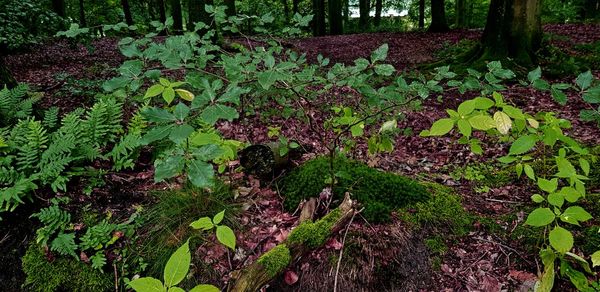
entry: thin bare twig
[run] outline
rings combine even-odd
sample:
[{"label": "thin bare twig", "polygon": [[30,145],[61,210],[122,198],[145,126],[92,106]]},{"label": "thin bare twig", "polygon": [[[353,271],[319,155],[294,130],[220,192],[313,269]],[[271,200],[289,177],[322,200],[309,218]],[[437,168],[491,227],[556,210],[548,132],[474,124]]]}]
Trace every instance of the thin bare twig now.
[{"label": "thin bare twig", "polygon": [[343,256],[343,252],[348,231],[351,225],[356,214],[361,212],[364,208],[356,212],[354,212],[346,228],[342,242],[342,247],[340,250],[340,252],[336,268],[336,271],[334,281],[334,287],[333,292],[337,292],[337,288],[339,271],[341,265],[341,261]]}]

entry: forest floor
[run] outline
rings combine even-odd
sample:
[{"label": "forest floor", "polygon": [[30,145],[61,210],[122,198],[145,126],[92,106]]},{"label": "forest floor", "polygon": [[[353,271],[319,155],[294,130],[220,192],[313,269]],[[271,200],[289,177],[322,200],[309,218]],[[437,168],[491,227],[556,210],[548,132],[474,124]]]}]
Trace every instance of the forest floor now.
[{"label": "forest floor", "polygon": [[[468,147],[454,142],[456,137],[432,138],[419,137],[418,133],[427,128],[437,119],[445,115],[445,109],[454,108],[464,100],[478,95],[444,91],[442,102],[432,99],[425,101],[420,111],[408,112],[397,127],[408,130],[405,135],[398,135],[393,153],[368,158],[365,143],[359,144],[354,158],[364,161],[381,169],[449,186],[461,196],[464,209],[483,220],[475,220],[470,233],[446,242],[447,250],[442,255],[438,267],[425,276],[419,274],[418,262],[401,265],[406,270],[397,272],[416,278],[406,286],[431,291],[484,291],[517,290],[530,286],[535,279],[538,265],[535,254],[523,248],[518,241],[509,241],[510,236],[500,236],[485,224],[491,222],[510,235],[523,220],[530,202],[530,187],[523,179],[499,186],[493,186],[483,193],[475,191],[482,184],[452,175],[465,166],[485,163],[481,156],[472,155]],[[42,103],[43,107],[58,106],[63,112],[93,103],[95,94],[101,91],[101,81],[109,78],[124,59],[118,51],[115,39],[106,38],[94,42],[91,50],[62,41],[38,46],[27,53],[8,56],[6,61],[18,81],[28,83],[36,90],[45,93]],[[478,39],[482,31],[454,31],[447,33],[377,33],[309,38],[290,41],[297,51],[306,53],[311,61],[319,53],[335,62],[352,63],[354,59],[369,56],[370,52],[385,42],[389,44],[388,61],[398,69],[408,71],[420,64],[436,61],[436,52],[462,41]],[[297,215],[283,211],[281,199],[272,185],[241,173],[228,173],[229,179],[235,183],[245,210],[238,218],[244,229],[236,232],[239,246],[250,253],[261,254],[283,240],[297,221]],[[148,203],[148,190],[165,188],[165,184],[155,185],[152,180],[153,168],[146,158],[132,171],[108,174],[106,188],[96,190],[92,197],[76,194],[68,194],[82,205],[91,203],[97,210],[126,213],[131,212],[131,203]],[[312,149],[296,162],[301,162],[326,152],[326,148],[304,123],[298,120],[269,117],[268,122],[259,117],[244,117],[237,121],[220,123],[219,128],[226,137],[254,143],[269,143],[268,126],[281,125],[282,135],[306,145]],[[507,99],[529,112],[552,111],[573,122],[573,129],[569,134],[586,144],[597,144],[600,139],[600,130],[596,125],[579,122],[578,115],[584,104],[571,96],[567,106],[561,106],[554,102],[549,94],[521,87],[515,84],[503,93]],[[291,268],[273,289],[305,291],[318,280],[328,283],[335,273],[329,270],[317,276],[318,268],[311,268],[318,260],[327,261],[326,255],[340,251],[343,234],[338,234],[320,250]],[[544,28],[547,33],[563,36],[551,42],[567,52],[576,44],[600,41],[600,25],[549,25]],[[226,281],[231,270],[240,267],[256,254],[241,259],[231,258],[225,250],[212,245],[201,247],[206,260],[217,271],[221,281]],[[22,222],[30,222],[27,214],[5,222],[21,222],[18,228],[2,228],[0,247],[4,250],[24,250],[24,244],[35,236],[19,230]],[[358,217],[350,230],[374,234],[394,234],[401,223],[397,220],[385,226],[373,226]],[[21,281],[23,276],[15,270],[16,261],[4,256],[0,270],[0,280]],[[349,101],[359,93],[347,88],[336,88],[330,94],[340,96],[340,103]],[[485,157],[499,157],[506,149],[506,145],[488,142]],[[298,274],[301,279],[292,286],[284,283]],[[379,291],[375,282],[364,290]]]}]

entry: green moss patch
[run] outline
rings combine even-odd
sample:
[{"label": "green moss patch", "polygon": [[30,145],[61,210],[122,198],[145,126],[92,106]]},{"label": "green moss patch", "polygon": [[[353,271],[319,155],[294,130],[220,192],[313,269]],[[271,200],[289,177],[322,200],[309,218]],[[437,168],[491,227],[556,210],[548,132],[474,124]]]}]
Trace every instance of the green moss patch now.
[{"label": "green moss patch", "polygon": [[291,244],[305,244],[309,248],[313,249],[323,245],[331,233],[331,230],[333,226],[341,216],[341,212],[339,209],[335,209],[321,219],[315,222],[305,221],[295,228],[289,235],[288,240]]},{"label": "green moss patch", "polygon": [[258,263],[262,265],[270,276],[273,277],[280,273],[284,269],[288,266],[291,260],[291,256],[289,248],[285,244],[281,244],[276,246],[261,256],[257,261]]},{"label": "green moss patch", "polygon": [[[336,175],[336,182],[333,192],[335,199],[342,201],[344,192],[349,191],[354,199],[358,200],[364,206],[363,217],[372,222],[384,222],[389,220],[391,211],[416,202],[426,201],[430,197],[426,188],[414,180],[398,175],[377,170],[362,163],[344,158],[339,157],[334,160],[334,171]],[[302,200],[319,195],[322,190],[328,186],[326,182],[329,175],[329,160],[325,157],[320,157],[309,161],[295,169],[280,181],[279,186],[282,193],[285,197],[284,206],[289,210],[295,209]]]},{"label": "green moss patch", "polygon": [[110,291],[114,289],[114,279],[112,274],[93,269],[91,266],[84,263],[73,258],[63,257],[59,257],[52,262],[49,262],[41,248],[34,244],[31,244],[22,260],[22,264],[23,270],[27,276],[24,286],[29,290],[34,291],[79,291],[83,292],[92,291]]},{"label": "green moss patch", "polygon": [[431,194],[431,199],[424,202],[418,202],[410,206],[403,208],[399,212],[402,219],[414,227],[419,228],[427,228],[436,231],[450,231],[452,234],[461,236],[467,234],[472,226],[473,218],[462,206],[461,201],[461,197],[453,193],[452,189],[435,183],[426,184]]}]

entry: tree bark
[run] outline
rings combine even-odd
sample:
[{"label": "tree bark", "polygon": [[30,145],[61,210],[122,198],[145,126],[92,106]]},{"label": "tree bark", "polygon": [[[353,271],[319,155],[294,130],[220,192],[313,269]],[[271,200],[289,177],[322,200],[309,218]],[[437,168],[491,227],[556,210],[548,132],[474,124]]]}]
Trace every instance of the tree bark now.
[{"label": "tree bark", "polygon": [[343,34],[343,30],[342,7],[342,0],[328,0],[329,17],[330,33],[332,35],[336,35]]},{"label": "tree bark", "polygon": [[[210,15],[205,9],[205,5],[212,5],[215,3],[211,0],[188,0],[188,13],[189,17],[188,26],[188,30],[193,31],[195,28],[195,22],[202,22],[208,26],[214,29],[214,24]],[[205,33],[209,30],[206,29],[199,32],[201,35]]]},{"label": "tree bark", "polygon": [[237,14],[235,3],[235,0],[224,0],[224,5],[225,3],[226,8],[225,12],[227,16],[236,16]]},{"label": "tree bark", "polygon": [[424,23],[425,17],[425,0],[419,0],[419,28],[423,29],[425,26],[425,21]]},{"label": "tree bark", "polygon": [[445,5],[444,0],[431,0],[431,23],[428,30],[431,32],[444,32],[449,31],[449,29],[446,18],[445,11]]},{"label": "tree bark", "polygon": [[284,15],[286,22],[289,22],[290,17],[290,13],[289,9],[288,0],[281,0],[282,3],[284,8]]},{"label": "tree bark", "polygon": [[379,27],[381,22],[381,17],[383,6],[383,0],[376,0],[375,5],[375,12],[374,25],[377,27]]},{"label": "tree bark", "polygon": [[[228,287],[227,291],[232,292],[250,292],[259,291],[261,288],[283,272],[283,269],[274,274],[270,272],[257,259],[254,263],[240,271],[236,271],[233,276]],[[330,212],[339,212],[339,216],[331,225],[329,229],[329,234],[333,234],[341,230],[344,226],[353,216],[356,212],[353,201],[352,202],[347,194],[344,200],[339,207]],[[279,245],[289,248],[290,263],[295,261],[306,253],[312,250],[306,244],[290,242],[289,238]]]},{"label": "tree bark", "polygon": [[[159,20],[161,23],[165,23],[166,21],[166,17],[165,4],[164,0],[158,0],[156,1],[159,11]],[[191,1],[193,0],[189,0]]]},{"label": "tree bark", "polygon": [[591,19],[600,17],[600,0],[585,0],[583,12],[583,18],[586,19]]},{"label": "tree bark", "polygon": [[87,25],[86,19],[85,17],[85,13],[84,0],[79,0],[79,23],[81,27],[86,27]]},{"label": "tree bark", "polygon": [[63,0],[52,0],[52,8],[55,13],[59,16],[63,18],[66,18],[66,8],[65,1]]},{"label": "tree bark", "polygon": [[343,0],[344,2],[343,1],[344,6],[343,11],[344,25],[347,25],[349,22],[350,10],[349,6],[350,6],[349,0]]},{"label": "tree bark", "polygon": [[299,8],[300,0],[292,0],[293,10],[293,14],[299,13]]},{"label": "tree bark", "polygon": [[467,8],[466,0],[456,0],[455,7],[455,13],[456,17],[455,22],[456,28],[465,28],[466,26],[466,6]]},{"label": "tree bark", "polygon": [[359,0],[359,28],[364,31],[368,30],[369,26],[370,0]]},{"label": "tree bark", "polygon": [[121,2],[123,9],[125,20],[126,24],[131,26],[132,25],[134,24],[132,15],[130,7],[129,2],[128,0],[121,0]]},{"label": "tree bark", "polygon": [[12,74],[5,64],[3,59],[0,55],[0,89],[4,88],[4,86],[11,88],[17,86],[17,82]]},{"label": "tree bark", "polygon": [[173,30],[177,33],[181,33],[183,30],[183,18],[182,13],[181,4],[180,0],[171,0],[171,15],[173,19]]},{"label": "tree bark", "polygon": [[312,23],[313,29],[313,35],[316,36],[322,36],[326,34],[325,19],[325,0],[312,0],[313,8],[313,15],[314,15]]}]

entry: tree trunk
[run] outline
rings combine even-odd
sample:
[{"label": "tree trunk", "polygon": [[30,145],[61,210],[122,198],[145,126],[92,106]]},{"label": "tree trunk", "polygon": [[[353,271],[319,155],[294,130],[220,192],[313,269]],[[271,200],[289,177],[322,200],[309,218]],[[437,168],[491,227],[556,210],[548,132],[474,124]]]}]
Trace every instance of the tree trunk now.
[{"label": "tree trunk", "polygon": [[350,9],[350,5],[349,0],[343,0],[344,6],[343,16],[344,20],[344,24],[345,26],[349,23]]},{"label": "tree trunk", "polygon": [[431,0],[431,23],[428,30],[431,32],[445,32],[449,30],[446,18],[445,11],[445,5],[444,0]]},{"label": "tree trunk", "polygon": [[343,30],[342,7],[342,0],[328,0],[329,17],[330,33],[332,35],[336,35],[343,34]]},{"label": "tree trunk", "polygon": [[164,0],[157,0],[157,4],[159,11],[159,20],[161,23],[165,23],[166,21],[166,17],[165,4]]},{"label": "tree trunk", "polygon": [[359,28],[364,31],[368,30],[369,26],[369,22],[370,4],[370,0],[359,0]]},{"label": "tree trunk", "polygon": [[65,1],[63,0],[52,0],[52,8],[55,13],[59,16],[63,18],[66,18],[66,10]]},{"label": "tree trunk", "polygon": [[325,0],[312,0],[313,6],[313,15],[314,15],[312,23],[313,25],[313,35],[316,36],[321,36],[326,34],[325,19]]},{"label": "tree trunk", "polygon": [[235,3],[235,0],[224,0],[224,4],[226,7],[226,8],[225,12],[227,16],[236,16],[237,14]]},{"label": "tree trunk", "polygon": [[300,0],[294,0],[292,1],[293,5],[293,14],[299,13],[299,4]]},{"label": "tree trunk", "polygon": [[465,28],[466,26],[466,9],[467,5],[466,4],[466,0],[456,0],[455,7],[456,20],[455,22],[456,28]]},{"label": "tree trunk", "polygon": [[289,9],[288,0],[281,0],[284,8],[284,15],[286,22],[289,22],[290,17],[290,13]]},{"label": "tree trunk", "polygon": [[425,26],[425,21],[424,23],[425,17],[425,0],[419,0],[419,28],[423,29]]},{"label": "tree trunk", "polygon": [[173,19],[173,30],[177,33],[181,33],[183,30],[183,21],[181,5],[180,0],[171,0],[171,15]]},{"label": "tree trunk", "polygon": [[79,23],[81,27],[86,27],[87,25],[86,19],[85,17],[85,13],[84,0],[79,0]]},{"label": "tree trunk", "polygon": [[13,88],[18,84],[12,74],[6,66],[2,57],[1,55],[0,57],[0,91],[5,86],[9,88]]},{"label": "tree trunk", "polygon": [[600,0],[585,0],[583,15],[584,19],[591,19],[595,18],[600,17]]},{"label": "tree trunk", "polygon": [[536,50],[540,48],[542,36],[541,15],[541,0],[491,0],[487,21],[480,44],[472,52],[468,58],[467,62],[499,60],[510,58],[517,64],[529,67],[537,63],[537,59],[535,55]]},{"label": "tree trunk", "polygon": [[383,5],[383,0],[376,0],[375,5],[375,14],[374,23],[375,27],[379,27],[381,22],[381,17]]},{"label": "tree trunk", "polygon": [[[205,6],[214,4],[212,0],[188,0],[188,11],[189,19],[188,26],[189,26],[188,30],[193,31],[195,28],[195,22],[202,22],[208,26],[214,29],[214,24],[209,13],[205,11]],[[202,35],[208,31],[208,29],[205,29],[199,32]]]},{"label": "tree trunk", "polygon": [[129,2],[128,0],[121,0],[122,5],[125,18],[125,22],[130,26],[134,24],[132,15],[130,7]]}]

